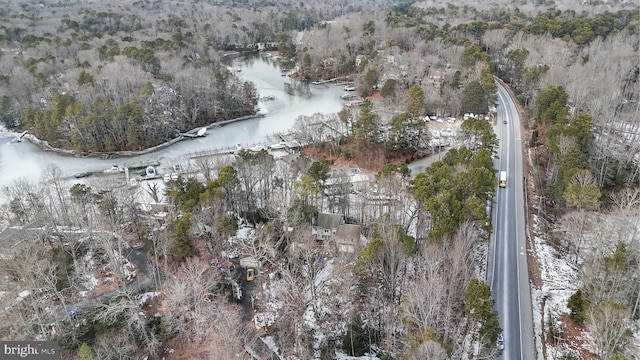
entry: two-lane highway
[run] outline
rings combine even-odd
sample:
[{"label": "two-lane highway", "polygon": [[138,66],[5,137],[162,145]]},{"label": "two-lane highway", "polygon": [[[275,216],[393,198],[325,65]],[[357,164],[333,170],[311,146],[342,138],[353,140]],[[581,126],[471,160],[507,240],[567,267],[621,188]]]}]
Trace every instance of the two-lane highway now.
[{"label": "two-lane highway", "polygon": [[489,263],[489,279],[504,335],[504,350],[501,358],[508,360],[513,359],[534,360],[535,356],[532,313],[526,251],[523,181],[522,142],[520,128],[520,121],[516,107],[506,90],[498,83],[498,105],[496,133],[500,141],[500,146],[495,164],[498,171],[507,171],[507,188],[497,188],[496,202],[493,213],[493,222],[494,232],[492,258]]}]

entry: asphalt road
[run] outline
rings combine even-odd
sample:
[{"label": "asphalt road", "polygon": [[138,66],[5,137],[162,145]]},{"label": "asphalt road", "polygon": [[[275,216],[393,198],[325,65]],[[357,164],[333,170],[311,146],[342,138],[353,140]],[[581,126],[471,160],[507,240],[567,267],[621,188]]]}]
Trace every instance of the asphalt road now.
[{"label": "asphalt road", "polygon": [[507,188],[497,188],[496,204],[493,210],[494,241],[492,243],[492,258],[489,264],[489,281],[499,314],[504,336],[504,350],[501,358],[506,360],[515,359],[535,360],[535,348],[530,290],[526,257],[526,248],[523,181],[522,143],[519,118],[515,105],[504,88],[499,83],[496,133],[501,142],[495,165],[497,171],[507,171]]}]

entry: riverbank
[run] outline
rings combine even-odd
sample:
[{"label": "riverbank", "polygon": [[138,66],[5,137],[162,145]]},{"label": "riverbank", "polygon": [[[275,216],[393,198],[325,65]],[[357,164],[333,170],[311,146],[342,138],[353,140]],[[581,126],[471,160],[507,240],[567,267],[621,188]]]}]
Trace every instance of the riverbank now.
[{"label": "riverbank", "polygon": [[[193,138],[181,135],[175,138],[155,146],[139,151],[125,151],[103,152],[95,152],[91,153],[85,152],[79,152],[72,150],[57,148],[52,146],[46,141],[40,139],[31,134],[27,134],[22,138],[38,146],[43,150],[67,156],[76,157],[87,158],[91,157],[104,159],[105,160],[123,157],[131,157],[148,154],[168,147],[180,141]],[[231,123],[263,117],[266,115],[261,113],[258,113],[228,120],[212,123],[204,127],[208,129],[220,127]],[[202,126],[188,131],[185,133],[194,133],[203,128]]]}]

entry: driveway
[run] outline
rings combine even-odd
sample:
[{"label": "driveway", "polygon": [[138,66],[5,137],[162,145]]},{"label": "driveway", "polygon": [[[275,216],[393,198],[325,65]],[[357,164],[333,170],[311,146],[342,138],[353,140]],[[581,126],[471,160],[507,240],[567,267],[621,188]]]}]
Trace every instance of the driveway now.
[{"label": "driveway", "polygon": [[426,168],[435,162],[441,160],[442,158],[450,148],[448,148],[443,150],[438,153],[420,159],[408,164],[408,167],[411,171],[410,178],[413,179],[418,174],[424,171],[425,167]]},{"label": "driveway", "polygon": [[256,288],[256,280],[250,282],[246,280],[246,268],[240,266],[236,266],[233,273],[233,278],[242,290],[242,297],[240,301],[241,306],[243,310],[243,321],[252,321],[253,317],[253,312],[252,297],[254,292]]}]

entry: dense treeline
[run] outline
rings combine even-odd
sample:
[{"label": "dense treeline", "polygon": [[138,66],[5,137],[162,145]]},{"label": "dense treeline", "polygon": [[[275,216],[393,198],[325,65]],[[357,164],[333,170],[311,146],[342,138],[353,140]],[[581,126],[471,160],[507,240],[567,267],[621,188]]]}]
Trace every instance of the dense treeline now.
[{"label": "dense treeline", "polygon": [[223,3],[185,3],[169,1],[150,3],[139,1],[104,4],[57,3],[15,6],[10,2],[3,6],[0,39],[3,54],[0,58],[0,100],[1,120],[6,127],[30,129],[36,136],[54,145],[82,152],[96,152],[124,150],[139,150],[168,140],[182,132],[219,121],[254,114],[258,95],[251,84],[243,83],[229,72],[218,54],[222,50],[243,50],[255,48],[257,43],[267,43],[289,56],[295,52],[290,31],[302,30],[338,14],[383,6],[385,2],[362,3],[355,7],[337,2],[331,5],[271,3],[233,3],[233,9]]},{"label": "dense treeline", "polygon": [[563,10],[556,8],[544,9],[533,16],[528,15],[517,8],[512,10],[496,6],[489,10],[479,9],[465,5],[459,6],[452,4],[446,6],[423,8],[412,6],[397,6],[391,7],[385,20],[387,24],[393,27],[415,27],[419,34],[423,34],[433,23],[429,20],[453,17],[462,14],[474,21],[453,26],[447,24],[441,29],[435,29],[438,35],[447,35],[450,30],[480,40],[486,30],[506,29],[513,33],[520,32],[533,35],[542,35],[549,34],[554,37],[572,41],[579,45],[587,44],[598,37],[605,38],[613,33],[628,30],[635,34],[639,31],[637,22],[639,18],[637,9],[622,9],[615,12],[606,11],[591,16],[585,11],[579,13],[572,9]]}]

